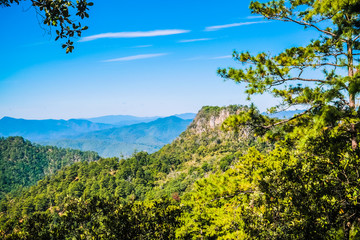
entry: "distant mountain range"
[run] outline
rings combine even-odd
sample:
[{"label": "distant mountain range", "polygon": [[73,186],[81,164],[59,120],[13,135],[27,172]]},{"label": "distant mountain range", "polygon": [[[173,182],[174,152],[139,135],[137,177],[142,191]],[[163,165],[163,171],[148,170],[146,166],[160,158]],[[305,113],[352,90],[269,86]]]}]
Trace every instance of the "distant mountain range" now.
[{"label": "distant mountain range", "polygon": [[[96,151],[101,157],[129,156],[136,151],[145,151],[152,153],[158,150],[163,146],[171,142],[183,132],[196,116],[196,113],[184,113],[162,118],[157,116],[151,117],[138,117],[127,115],[112,115],[86,119],[55,120],[51,119],[47,120],[34,120],[18,119],[7,117],[0,119],[0,137],[16,136],[20,136],[39,144],[46,145],[53,145],[58,147],[78,149],[85,151]],[[268,115],[279,118],[289,118],[296,114],[303,112],[303,110],[296,110],[294,111],[286,111]]]},{"label": "distant mountain range", "polygon": [[165,118],[160,118],[152,122],[136,124],[86,133],[67,139],[54,140],[42,142],[42,144],[53,145],[60,147],[78,149],[85,151],[91,150],[97,152],[101,156],[106,157],[121,156],[119,155],[130,156],[135,150],[140,151],[145,151],[152,153],[158,150],[163,146],[171,142],[183,132],[192,121],[191,119],[186,120],[173,116]]},{"label": "distant mountain range", "polygon": [[157,117],[139,117],[124,115],[116,115],[85,119],[55,120],[51,119],[47,120],[34,120],[18,119],[7,117],[0,119],[0,136],[4,137],[13,136],[21,136],[34,142],[45,145],[52,145],[60,147],[95,151],[104,157],[110,157],[122,155],[127,156],[131,155],[135,150],[140,151],[154,152],[173,140],[189,125],[196,114],[190,113],[185,113],[163,118]]},{"label": "distant mountain range", "polygon": [[110,125],[121,126],[130,125],[140,123],[144,123],[153,121],[161,117],[139,117],[127,115],[107,115],[109,116],[104,116],[92,118],[84,119],[95,123],[112,124]]},{"label": "distant mountain range", "polygon": [[83,133],[111,128],[114,126],[106,124],[100,123],[94,123],[90,121],[84,120],[75,119],[65,120],[34,120],[18,119],[7,117],[3,117],[5,118],[0,119],[0,136],[6,137],[11,136],[21,136],[32,141],[37,142],[45,140],[53,139],[57,139],[65,137],[74,136]]},{"label": "distant mountain range", "polygon": [[[139,123],[145,123],[153,121],[162,117],[157,116],[149,117],[139,117],[128,115],[106,115],[108,116],[103,116],[99,117],[84,119],[90,121],[94,123],[98,123],[109,124],[117,126],[122,126],[131,125]],[[178,117],[185,120],[194,119],[196,115],[195,113],[182,113],[184,114],[180,114],[172,115]]]}]

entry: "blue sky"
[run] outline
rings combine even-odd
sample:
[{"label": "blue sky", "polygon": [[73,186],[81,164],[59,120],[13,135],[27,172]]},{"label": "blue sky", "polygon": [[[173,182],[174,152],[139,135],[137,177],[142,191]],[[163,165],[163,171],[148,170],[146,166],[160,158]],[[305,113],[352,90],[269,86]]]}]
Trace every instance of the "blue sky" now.
[{"label": "blue sky", "polygon": [[[311,32],[293,24],[270,21],[251,15],[248,0],[224,1],[200,0],[193,1],[187,0],[158,1],[110,0],[106,1],[94,0],[94,5],[90,11],[90,18],[82,23],[90,27],[83,34],[83,38],[76,40],[74,54],[65,54],[60,41],[54,42],[54,34],[49,33],[49,29],[39,24],[37,15],[27,2],[8,8],[0,8],[0,27],[1,31],[0,46],[1,53],[0,64],[0,118],[4,116],[33,119],[60,118],[64,119],[119,114],[142,116],[163,116],[187,112],[196,112],[205,105],[249,104],[244,93],[244,86],[228,81],[223,81],[215,72],[220,67],[241,66],[230,58],[233,50],[244,51],[248,50],[254,53],[265,51],[277,53],[289,47],[306,44],[313,36]],[[277,100],[265,95],[252,98],[261,111],[275,104]]]}]

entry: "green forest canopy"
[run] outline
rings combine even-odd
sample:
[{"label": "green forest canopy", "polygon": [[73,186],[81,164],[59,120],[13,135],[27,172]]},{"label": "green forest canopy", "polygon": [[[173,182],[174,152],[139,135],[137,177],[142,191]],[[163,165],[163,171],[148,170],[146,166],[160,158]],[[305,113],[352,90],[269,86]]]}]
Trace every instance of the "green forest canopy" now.
[{"label": "green forest canopy", "polygon": [[[356,104],[356,96],[360,90],[358,81],[360,24],[360,3],[356,0],[274,0],[266,3],[252,2],[250,6],[253,13],[260,14],[268,19],[283,21],[318,30],[320,35],[305,47],[293,47],[275,56],[265,53],[254,55],[247,52],[234,52],[233,57],[245,65],[240,69],[231,68],[218,70],[221,76],[247,85],[246,93],[250,95],[268,92],[282,99],[281,104],[270,111],[305,105],[307,110],[287,120],[274,119],[261,115],[255,107],[239,108],[222,126],[228,133],[215,129],[202,132],[193,125],[175,141],[154,154],[138,153],[128,160],[102,159],[96,162],[74,164],[61,170],[56,174],[39,181],[37,185],[17,196],[7,198],[1,202],[0,234],[4,239],[29,238],[46,239],[53,237],[86,239],[91,238],[115,239],[127,228],[132,235],[124,235],[124,238],[165,239],[169,238],[194,239],[359,239],[360,203],[359,169],[360,163],[358,141],[359,108]],[[221,109],[203,108],[203,120],[212,114],[216,115]],[[308,78],[309,69],[324,74],[318,78]],[[177,192],[173,191],[167,184],[171,184]],[[162,189],[170,190],[167,195]],[[170,193],[172,200],[167,199]]]}]

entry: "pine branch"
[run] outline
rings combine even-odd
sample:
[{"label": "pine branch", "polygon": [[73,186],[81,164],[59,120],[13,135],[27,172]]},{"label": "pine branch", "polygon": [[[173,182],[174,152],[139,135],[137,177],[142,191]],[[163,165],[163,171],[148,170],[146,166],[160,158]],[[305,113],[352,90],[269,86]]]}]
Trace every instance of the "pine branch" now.
[{"label": "pine branch", "polygon": [[318,67],[327,66],[342,67],[347,67],[347,65],[342,65],[330,63],[322,63],[318,64],[304,64],[300,66],[307,67]]},{"label": "pine branch", "polygon": [[277,122],[273,124],[266,126],[261,126],[265,129],[269,129],[275,126],[283,124],[289,122],[298,118],[306,114],[312,110],[313,108],[313,107],[299,114],[297,114],[291,118],[283,120],[284,121]]},{"label": "pine branch", "polygon": [[360,35],[357,36],[352,40],[355,41],[360,38]]},{"label": "pine branch", "polygon": [[277,80],[273,83],[276,85],[278,85],[283,83],[287,81],[300,81],[311,82],[315,82],[326,83],[326,81],[325,80],[315,79],[307,79],[298,77],[290,78],[284,78],[281,76],[280,75],[281,80]]},{"label": "pine branch", "polygon": [[[298,20],[293,19],[289,17],[283,16],[279,16],[275,17],[268,17],[268,19],[279,20],[279,21],[288,22],[293,22],[303,26],[312,27],[319,31],[323,33],[331,36],[335,38],[339,37],[338,36],[332,32],[321,29],[317,26],[313,24],[306,22]],[[343,39],[340,39],[342,42],[347,43],[347,41]]]}]

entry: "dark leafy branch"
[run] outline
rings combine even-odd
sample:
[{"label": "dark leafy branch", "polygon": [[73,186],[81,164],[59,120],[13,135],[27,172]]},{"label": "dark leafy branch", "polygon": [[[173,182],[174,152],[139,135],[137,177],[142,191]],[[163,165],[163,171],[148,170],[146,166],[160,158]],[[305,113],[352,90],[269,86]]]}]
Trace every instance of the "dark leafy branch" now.
[{"label": "dark leafy branch", "polygon": [[[31,0],[31,6],[34,7],[38,15],[41,16],[41,20],[43,24],[49,27],[55,27],[57,36],[56,35],[55,42],[59,39],[67,39],[67,41],[61,46],[66,50],[66,54],[72,52],[74,48],[72,38],[77,37],[81,37],[83,31],[89,28],[81,25],[80,21],[73,20],[73,15],[77,16],[81,20],[89,17],[88,10],[89,10],[88,6],[93,6],[93,3],[86,0],[68,1],[70,0]],[[13,4],[20,4],[21,0],[0,0],[0,6],[9,7]]]}]

